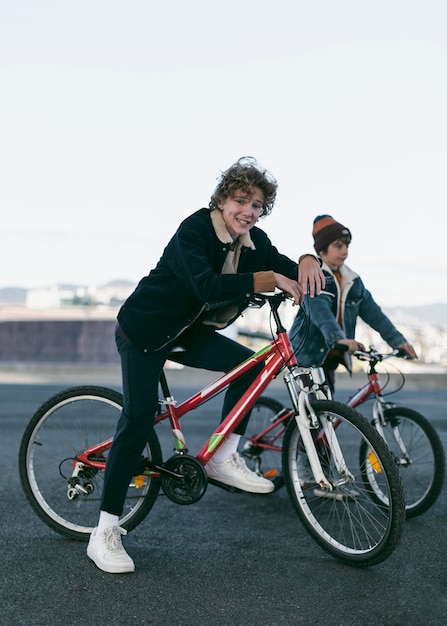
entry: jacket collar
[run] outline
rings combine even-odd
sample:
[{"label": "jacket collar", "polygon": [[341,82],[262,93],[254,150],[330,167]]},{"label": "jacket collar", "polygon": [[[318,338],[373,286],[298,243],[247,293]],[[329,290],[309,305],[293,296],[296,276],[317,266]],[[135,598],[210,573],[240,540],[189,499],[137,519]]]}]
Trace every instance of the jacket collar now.
[{"label": "jacket collar", "polygon": [[[233,239],[230,233],[227,228],[222,216],[222,212],[218,209],[215,209],[210,212],[211,219],[216,235],[221,242],[225,244],[233,244]],[[251,238],[249,233],[238,236],[237,240],[240,246],[244,246],[254,250],[256,249],[254,244]]]},{"label": "jacket collar", "polygon": [[[347,282],[351,283],[354,279],[358,277],[358,274],[353,270],[347,266],[348,265],[343,264],[340,270],[340,274],[342,278],[342,283]],[[334,275],[332,271],[324,261],[321,267],[332,275]]]}]

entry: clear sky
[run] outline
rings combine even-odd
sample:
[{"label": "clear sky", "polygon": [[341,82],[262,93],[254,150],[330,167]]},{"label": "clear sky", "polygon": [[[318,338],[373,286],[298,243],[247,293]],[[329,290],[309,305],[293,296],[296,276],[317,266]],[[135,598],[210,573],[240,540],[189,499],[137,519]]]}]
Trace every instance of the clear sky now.
[{"label": "clear sky", "polygon": [[328,212],[351,229],[353,237],[348,264],[359,272],[379,303],[386,306],[447,302],[446,208],[447,204],[447,2],[443,0],[227,0],[223,3],[210,0],[0,0],[0,153],[1,181],[0,286],[38,287],[60,283],[102,284],[116,278],[137,281],[153,266],[180,221],[196,209],[207,205],[219,174],[242,155],[254,155],[279,181],[278,199],[272,215],[260,222],[278,248],[293,258],[312,249],[311,227],[315,215]]}]

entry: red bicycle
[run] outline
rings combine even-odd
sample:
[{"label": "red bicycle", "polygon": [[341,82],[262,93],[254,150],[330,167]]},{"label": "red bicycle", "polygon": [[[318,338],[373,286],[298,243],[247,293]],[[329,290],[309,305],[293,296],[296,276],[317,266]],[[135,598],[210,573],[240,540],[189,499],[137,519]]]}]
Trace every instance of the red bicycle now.
[{"label": "red bicycle", "polygon": [[[372,424],[386,442],[399,470],[404,488],[406,505],[406,518],[414,517],[423,513],[435,503],[442,489],[445,475],[445,454],[441,440],[436,430],[426,417],[413,409],[401,406],[387,400],[388,394],[384,392],[386,385],[382,384],[376,365],[394,356],[406,358],[405,353],[397,349],[385,354],[379,352],[373,347],[366,351],[357,350],[354,354],[359,360],[368,361],[367,382],[346,401],[348,406],[356,408],[370,398],[374,398]],[[284,481],[282,457],[283,439],[287,424],[294,413],[292,409],[287,408],[275,399],[262,396],[255,404],[246,434],[241,442],[240,453],[247,459],[247,463],[254,471],[272,480],[276,489],[282,488]],[[375,484],[375,472],[368,472],[364,478],[370,483],[371,491],[380,499],[386,501],[386,497]],[[405,377],[400,371],[402,383],[392,394],[404,387]],[[326,394],[330,398],[329,388],[325,386]],[[363,448],[359,453],[363,455],[367,453]]]},{"label": "red bicycle", "polygon": [[[129,531],[135,528],[151,510],[161,488],[167,497],[179,504],[192,504],[203,498],[208,482],[224,486],[208,479],[204,467],[226,438],[254,405],[272,380],[282,373],[293,406],[284,441],[285,478],[292,501],[305,528],[322,547],[334,556],[355,565],[374,565],[388,557],[399,541],[405,519],[403,490],[396,466],[382,438],[366,419],[348,406],[327,399],[311,369],[298,367],[287,333],[280,320],[278,309],[287,296],[281,293],[270,296],[259,294],[251,305],[260,307],[268,300],[276,327],[274,340],[247,360],[182,403],[177,404],[171,393],[164,372],[161,378],[163,396],[154,431],[147,442],[138,468],[129,486],[120,525]],[[107,456],[115,426],[122,409],[122,395],[117,391],[101,387],[85,386],[71,388],[54,395],[37,410],[24,432],[19,453],[20,476],[25,495],[36,513],[51,528],[74,539],[88,539],[97,519]],[[263,369],[226,418],[205,442],[196,457],[189,454],[180,419],[227,387],[230,383],[261,362]],[[163,463],[157,425],[168,421],[172,431],[175,453]],[[299,458],[305,454],[309,460],[315,480],[315,488],[306,490],[300,478]],[[376,474],[374,489],[379,489],[386,499],[379,499],[365,477],[371,471]],[[368,450],[361,462],[360,449]]]}]

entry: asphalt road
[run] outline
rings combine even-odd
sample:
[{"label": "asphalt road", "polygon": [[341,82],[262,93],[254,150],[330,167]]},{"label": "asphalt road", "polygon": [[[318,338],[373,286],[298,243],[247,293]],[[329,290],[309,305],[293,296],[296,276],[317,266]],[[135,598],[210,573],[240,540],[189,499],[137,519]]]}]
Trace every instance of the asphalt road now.
[{"label": "asphalt road", "polygon": [[[420,517],[406,521],[403,537],[395,552],[382,564],[364,569],[357,569],[337,561],[321,549],[304,530],[284,490],[265,496],[229,493],[211,485],[202,499],[192,506],[179,506],[161,495],[147,519],[125,539],[125,546],[136,562],[136,573],[129,575],[110,575],[98,570],[86,556],[85,545],[60,536],[38,519],[26,501],[21,489],[17,466],[18,448],[25,425],[41,403],[58,390],[71,385],[58,382],[54,384],[0,384],[0,493],[1,549],[0,626],[75,626],[93,622],[95,626],[116,625],[198,626],[205,625],[264,626],[306,624],[341,626],[372,624],[376,626],[426,626],[447,624],[447,498],[445,489],[433,507]],[[425,414],[437,428],[447,450],[446,390],[400,392],[400,401]],[[205,438],[208,424],[217,424],[219,405],[217,399],[192,415],[186,433],[193,441]],[[197,389],[174,389],[179,400]],[[281,391],[275,388],[275,396],[284,401]],[[344,389],[337,399],[342,400],[349,393]]]}]

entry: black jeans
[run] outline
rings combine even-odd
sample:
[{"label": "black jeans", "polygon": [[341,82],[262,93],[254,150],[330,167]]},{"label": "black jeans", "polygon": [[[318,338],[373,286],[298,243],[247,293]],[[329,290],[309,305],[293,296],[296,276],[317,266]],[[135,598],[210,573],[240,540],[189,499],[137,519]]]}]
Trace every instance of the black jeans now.
[{"label": "black jeans", "polygon": [[[158,407],[159,394],[158,390],[160,374],[167,358],[192,367],[220,372],[227,372],[252,355],[253,351],[206,326],[198,324],[184,333],[177,342],[184,351],[172,353],[172,346],[156,352],[145,353],[120,334],[116,334],[116,341],[121,359],[124,405],[108,457],[105,472],[101,509],[115,515],[121,515],[128,486],[154,424],[154,420]],[[226,392],[222,410],[223,420],[237,401],[250,385],[262,369],[262,364],[255,367],[245,375],[231,384]],[[244,419],[234,431],[240,434],[244,433],[251,413],[247,413]]]}]

